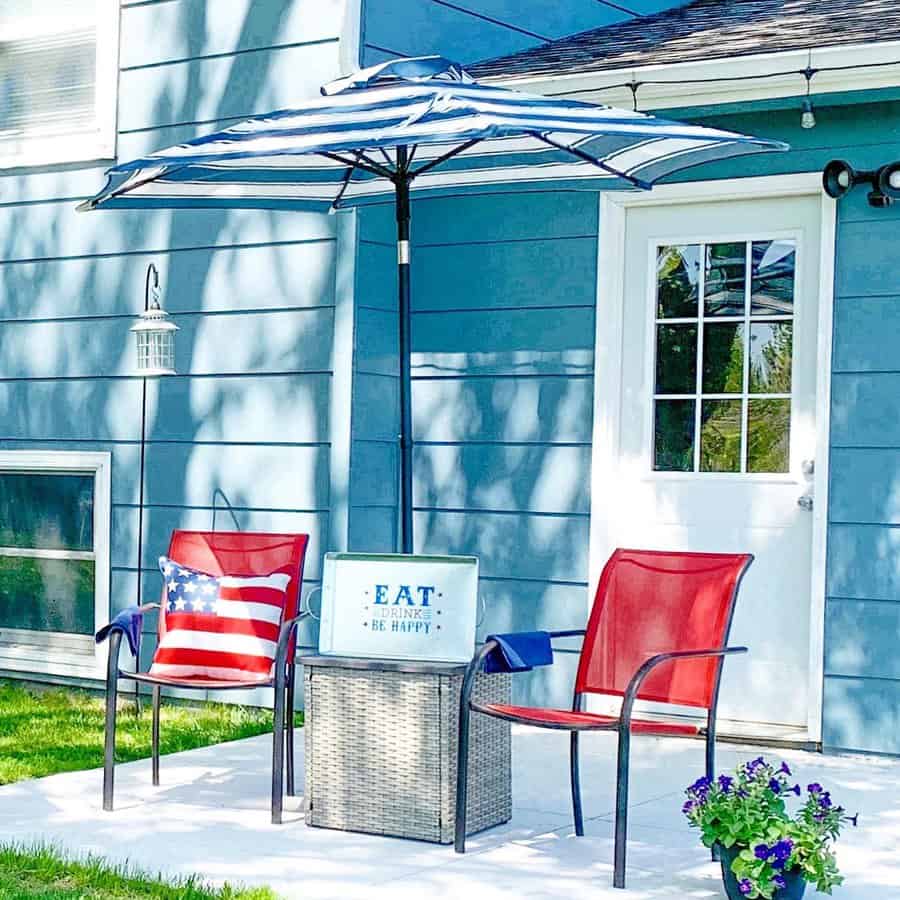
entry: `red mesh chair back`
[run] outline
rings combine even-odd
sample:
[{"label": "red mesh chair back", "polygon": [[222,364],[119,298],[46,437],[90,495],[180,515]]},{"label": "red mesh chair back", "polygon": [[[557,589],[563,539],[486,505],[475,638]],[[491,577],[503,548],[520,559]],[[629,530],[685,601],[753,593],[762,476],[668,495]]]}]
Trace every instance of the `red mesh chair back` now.
[{"label": "red mesh chair back", "polygon": [[[248,576],[264,576],[281,570],[291,575],[287,590],[282,620],[291,619],[298,614],[305,556],[310,536],[301,534],[282,534],[243,532],[209,532],[176,530],[172,533],[168,553],[169,558],[183,565],[211,575]],[[159,618],[159,636],[165,634],[165,603],[163,603]],[[293,662],[294,650],[292,645],[287,661]]]},{"label": "red mesh chair back", "polygon": [[[727,554],[645,551],[617,549],[603,569],[587,628],[576,680],[576,692],[623,695],[632,676],[647,659],[658,654],[679,651],[723,648],[727,641],[739,582],[752,557],[746,554]],[[709,709],[714,700],[722,660],[718,658],[664,662],[646,677],[637,695],[639,699]]]}]

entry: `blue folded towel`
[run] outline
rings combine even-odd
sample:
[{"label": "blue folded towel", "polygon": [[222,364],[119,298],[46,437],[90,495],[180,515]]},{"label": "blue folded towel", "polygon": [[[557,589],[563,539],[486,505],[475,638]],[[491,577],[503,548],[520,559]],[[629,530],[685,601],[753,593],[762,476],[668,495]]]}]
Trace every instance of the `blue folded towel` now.
[{"label": "blue folded towel", "polygon": [[544,631],[504,634],[487,635],[486,641],[496,641],[497,645],[485,658],[483,670],[489,673],[530,671],[535,666],[552,665],[553,657],[550,634]]},{"label": "blue folded towel", "polygon": [[140,650],[140,640],[143,614],[143,610],[137,606],[131,606],[118,613],[113,620],[98,631],[95,636],[95,640],[98,644],[106,640],[113,631],[121,631],[127,639],[132,656],[137,658]]}]

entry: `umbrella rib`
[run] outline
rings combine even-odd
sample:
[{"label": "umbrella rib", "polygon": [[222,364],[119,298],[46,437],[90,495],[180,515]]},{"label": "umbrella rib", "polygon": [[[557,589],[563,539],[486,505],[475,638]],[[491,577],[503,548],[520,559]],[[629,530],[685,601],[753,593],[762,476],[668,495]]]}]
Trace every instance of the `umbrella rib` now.
[{"label": "umbrella rib", "polygon": [[356,160],[349,160],[336,153],[325,151],[319,151],[319,155],[337,162],[352,168],[359,168],[379,176],[384,177],[390,180],[394,180],[394,173],[358,151],[359,155]]},{"label": "umbrella rib", "polygon": [[353,166],[348,166],[343,177],[341,187],[331,205],[331,210],[336,211],[339,207],[340,203],[348,187],[353,174],[357,166],[358,161],[361,154],[357,151],[355,160]]},{"label": "umbrella rib", "polygon": [[442,155],[414,170],[410,175],[414,178],[452,158],[479,143],[482,139],[476,138],[462,144]]},{"label": "umbrella rib", "polygon": [[621,178],[644,190],[651,190],[654,185],[636,177],[620,171],[576,147],[569,146],[552,140],[545,135],[537,132],[531,132],[532,136],[550,146],[571,154],[582,160],[600,168],[608,173]]}]

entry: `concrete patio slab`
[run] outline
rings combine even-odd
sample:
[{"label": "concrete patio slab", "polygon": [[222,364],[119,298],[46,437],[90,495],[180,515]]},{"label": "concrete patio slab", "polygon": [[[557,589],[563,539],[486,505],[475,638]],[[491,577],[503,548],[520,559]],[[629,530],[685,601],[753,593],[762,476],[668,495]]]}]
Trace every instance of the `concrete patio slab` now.
[{"label": "concrete patio slab", "polygon": [[[184,875],[196,873],[210,881],[268,885],[287,898],[420,898],[457,900],[491,885],[491,898],[605,898],[609,900],[723,897],[718,870],[681,817],[682,788],[701,772],[703,751],[700,742],[671,739],[635,739],[629,837],[628,891],[612,890],[612,814],[614,802],[614,737],[589,734],[584,741],[582,781],[585,795],[586,836],[574,838],[569,809],[566,735],[517,727],[514,731],[514,812],[512,822],[470,839],[466,856],[455,855],[451,847],[305,827],[300,797],[286,799],[286,824],[279,827],[268,824],[268,766],[271,740],[261,737],[164,757],[161,788],[151,787],[149,761],[121,765],[117,770],[116,812],[104,814],[100,807],[100,771],[67,774],[0,787],[0,841],[50,841],[76,854],[92,852],[153,871]],[[848,883],[834,893],[839,900],[887,900],[900,897],[900,760],[775,750],[766,753],[789,761],[802,784],[821,780],[851,812],[860,811],[860,826],[840,842],[839,858]],[[727,769],[762,752],[754,747],[721,745],[718,768]]]}]

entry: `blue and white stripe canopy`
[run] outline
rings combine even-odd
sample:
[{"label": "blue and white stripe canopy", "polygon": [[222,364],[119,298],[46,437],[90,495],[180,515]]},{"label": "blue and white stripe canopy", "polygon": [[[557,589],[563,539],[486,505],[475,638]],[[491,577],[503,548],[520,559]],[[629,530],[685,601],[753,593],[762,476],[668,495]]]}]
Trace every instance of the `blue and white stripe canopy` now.
[{"label": "blue and white stripe canopy", "polygon": [[665,120],[641,113],[575,101],[556,99],[475,83],[459,66],[437,56],[387,62],[324,86],[323,96],[292,108],[253,118],[221,131],[113,167],[103,190],[79,208],[162,207],[244,207],[286,209],[332,209],[394,200],[398,152],[406,154],[411,191],[427,195],[495,192],[528,188],[532,190],[650,188],[663,177],[702,163],[754,153],[789,149],[786,145],[719,130]]}]

